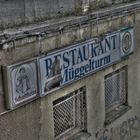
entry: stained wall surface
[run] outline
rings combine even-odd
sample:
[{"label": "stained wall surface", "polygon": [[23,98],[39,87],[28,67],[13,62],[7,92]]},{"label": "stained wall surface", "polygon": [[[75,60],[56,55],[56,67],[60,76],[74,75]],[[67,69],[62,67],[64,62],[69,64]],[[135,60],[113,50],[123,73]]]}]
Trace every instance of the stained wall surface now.
[{"label": "stained wall surface", "polygon": [[97,10],[97,9],[109,6],[116,4],[123,3],[128,3],[136,0],[120,0],[116,1],[112,0],[96,0],[98,1],[92,0],[70,0],[72,1],[66,0],[67,1],[61,0],[15,0],[1,0],[0,3],[1,8],[0,9],[0,29],[3,30],[4,28],[21,26],[26,25],[32,23],[36,23],[40,21],[45,21],[49,19],[64,17],[71,16],[83,15],[83,11],[87,12],[85,11]]}]

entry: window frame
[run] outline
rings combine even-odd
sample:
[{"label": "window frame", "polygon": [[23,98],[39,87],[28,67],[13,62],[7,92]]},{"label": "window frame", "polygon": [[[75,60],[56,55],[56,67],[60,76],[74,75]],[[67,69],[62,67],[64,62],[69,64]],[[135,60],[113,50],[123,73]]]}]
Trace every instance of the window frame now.
[{"label": "window frame", "polygon": [[[110,124],[117,119],[126,113],[127,111],[131,109],[131,106],[129,106],[128,101],[128,66],[126,66],[128,65],[124,66],[106,75],[105,74],[104,81],[104,87],[105,91],[104,89],[105,97],[105,123],[103,124],[107,125]],[[118,98],[120,99],[116,101],[107,106],[106,103],[106,83],[105,83],[108,78],[112,78],[111,80],[114,78],[112,77],[116,74],[118,74],[118,77],[116,77],[120,80],[117,81],[119,85],[117,93],[119,97],[120,97],[121,93],[120,93],[121,91],[119,90],[123,87],[120,87],[121,80],[124,80],[125,84],[124,82],[125,86],[124,84],[125,88],[125,101],[122,102],[121,100],[122,98]],[[120,79],[122,78],[121,76],[121,72],[123,72],[124,70],[125,74],[124,72],[125,76],[124,79]],[[114,89],[111,86],[112,90]]]},{"label": "window frame", "polygon": [[[89,135],[89,133],[87,133],[87,98],[86,87],[84,86],[82,87],[59,98],[53,101],[53,114],[54,130],[54,139],[57,140],[62,140],[67,138],[67,139],[75,137],[83,137],[83,133],[84,133],[84,137],[90,136]],[[55,124],[54,115],[55,117],[54,111],[54,107],[58,105],[62,105],[60,104],[63,103],[68,100],[70,99],[73,98],[73,106],[74,110],[72,110],[73,114],[72,113],[74,124],[74,126],[70,128],[65,130],[65,131],[58,135],[55,134]],[[75,123],[76,119],[75,117],[77,117],[77,111],[79,112],[80,110],[80,118],[81,116],[80,121],[80,128],[79,126],[77,127]],[[79,107],[76,107],[78,106],[74,104],[77,104],[77,101],[75,100],[80,100],[80,103]],[[78,111],[77,108],[79,109]],[[78,99],[79,98],[81,99]]]}]

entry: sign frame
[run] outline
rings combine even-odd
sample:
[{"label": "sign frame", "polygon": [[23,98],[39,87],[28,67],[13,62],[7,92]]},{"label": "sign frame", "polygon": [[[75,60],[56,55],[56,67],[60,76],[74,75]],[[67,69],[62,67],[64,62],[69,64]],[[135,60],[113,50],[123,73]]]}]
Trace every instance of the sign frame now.
[{"label": "sign frame", "polygon": [[14,109],[25,104],[34,100],[39,97],[39,92],[38,69],[37,59],[36,58],[32,58],[34,59],[31,59],[14,64],[10,65],[3,66],[3,75],[4,83],[3,81],[5,94],[6,100],[6,105],[7,109]]},{"label": "sign frame", "polygon": [[[100,41],[100,36],[95,38],[94,38],[84,41],[83,42],[68,46],[69,47],[62,48],[51,52],[46,55],[41,56],[38,60],[40,72],[39,74],[40,79],[40,96],[44,96],[50,93],[66,86],[67,85],[71,84],[71,83],[81,79],[81,78],[86,77],[100,70],[110,66],[119,62],[133,53],[134,49],[134,29],[133,27],[129,27],[125,28],[122,28],[119,30],[112,32],[107,33],[102,36],[103,37],[106,38],[104,37],[110,36],[114,34],[119,34],[119,47],[117,51],[118,51],[119,58],[120,59],[116,59],[115,57],[118,57],[118,56],[115,56],[115,54],[116,52],[112,52],[114,56],[114,59],[114,61],[112,61],[106,65],[97,69],[93,71],[91,71],[85,75],[80,77],[79,79],[73,80],[67,83],[61,85],[60,83],[54,88],[51,89],[51,88],[45,91],[45,89],[44,87],[47,86],[43,84],[46,84],[48,82],[49,87],[53,86],[49,84],[52,83],[50,84],[54,83],[49,81],[53,79],[48,76],[49,80],[47,81],[46,79],[45,83],[42,83],[42,77],[44,78],[45,76],[45,74],[42,76],[42,73],[44,73],[43,67],[46,68],[42,65],[44,64],[40,61],[42,61],[48,58],[48,59],[52,59],[52,61],[51,63],[55,61],[55,59],[50,57],[52,57],[56,55],[57,53],[59,57],[59,53],[64,53],[66,51],[71,49],[72,48],[79,48],[77,47],[83,44],[87,44],[85,43],[91,42],[95,40]],[[129,51],[127,54],[123,54],[122,49],[122,37],[125,31],[129,32],[127,31],[131,30],[132,36],[132,45]],[[53,78],[56,82],[58,80],[59,82],[59,76]],[[42,89],[41,85],[42,86],[44,85],[44,86]],[[61,77],[63,76],[61,72]],[[46,63],[50,63],[49,61]],[[101,39],[102,42],[102,37]],[[60,61],[62,60],[58,60]],[[58,62],[60,63],[62,62]],[[56,63],[55,65],[57,65]]]}]

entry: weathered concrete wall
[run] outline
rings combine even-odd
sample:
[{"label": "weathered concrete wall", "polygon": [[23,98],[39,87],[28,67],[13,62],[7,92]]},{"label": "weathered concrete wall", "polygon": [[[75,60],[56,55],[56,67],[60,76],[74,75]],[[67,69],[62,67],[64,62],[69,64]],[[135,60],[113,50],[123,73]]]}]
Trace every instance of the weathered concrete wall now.
[{"label": "weathered concrete wall", "polygon": [[[139,131],[140,133],[140,113],[139,109],[140,103],[140,98],[139,94],[140,88],[139,84],[140,78],[139,74],[140,72],[140,39],[139,35],[140,29],[139,22],[140,18],[140,14],[136,12],[136,14],[119,17],[112,19],[109,17],[105,20],[97,24],[96,25],[94,21],[87,25],[82,27],[76,27],[73,29],[55,33],[56,34],[40,38],[36,37],[22,39],[16,42],[14,47],[7,46],[7,48],[0,50],[0,65],[16,63],[42,54],[51,51],[91,38],[107,32],[116,30],[130,25],[134,26],[135,34],[135,49],[134,54],[129,57],[128,59],[110,67],[100,71],[88,77],[82,79],[64,88],[54,92],[40,99],[40,98],[17,109],[9,112],[5,107],[5,100],[3,88],[2,72],[0,72],[0,113],[4,113],[0,115],[0,140],[54,140],[53,117],[53,101],[83,86],[86,86],[87,94],[87,112],[88,132],[92,134],[89,140],[133,140],[135,137],[135,140],[139,140],[140,138]],[[104,126],[105,116],[104,83],[104,76],[107,74],[120,68],[125,65],[128,65],[128,104],[133,108],[116,120],[110,125]]]},{"label": "weathered concrete wall", "polygon": [[0,30],[2,30],[5,28],[20,26],[24,24],[25,25],[31,23],[42,21],[44,21],[48,19],[69,16],[73,15],[73,16],[77,15],[81,15],[88,11],[91,12],[92,10],[96,10],[101,8],[106,7],[110,5],[116,5],[116,3],[122,3],[126,2],[127,3],[131,1],[136,1],[134,0],[109,0],[70,0],[72,1],[66,0],[11,0],[1,0],[0,3]]},{"label": "weathered concrete wall", "polygon": [[31,22],[42,21],[40,20],[45,20],[51,17],[58,17],[64,14],[71,13],[75,11],[77,4],[80,4],[77,2],[76,4],[75,0],[70,0],[72,1],[66,0],[67,1],[51,0],[13,0],[7,1],[3,0],[1,1],[0,2],[0,25],[1,29],[7,27],[9,27],[19,25],[27,24]]},{"label": "weathered concrete wall", "polygon": [[41,121],[40,123],[41,115],[40,104],[40,100],[36,100],[30,104],[27,105],[29,106],[24,106],[18,109],[16,110],[18,111],[14,111],[9,114],[9,113],[4,115],[0,117],[0,128],[1,132],[0,139],[3,140],[12,140],[17,139],[22,140],[26,140],[24,139],[30,140],[34,139],[35,140],[39,140],[39,136],[41,128]]}]

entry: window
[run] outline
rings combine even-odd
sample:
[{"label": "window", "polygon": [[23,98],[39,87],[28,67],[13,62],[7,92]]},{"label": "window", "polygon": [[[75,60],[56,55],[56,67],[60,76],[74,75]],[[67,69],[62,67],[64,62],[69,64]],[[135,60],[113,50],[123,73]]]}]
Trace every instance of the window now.
[{"label": "window", "polygon": [[53,102],[53,109],[54,127],[54,134],[56,139],[63,139],[64,136],[65,138],[71,135],[73,135],[79,132],[86,132],[87,124],[87,120],[86,113],[87,115],[86,104],[86,92],[85,87],[83,87],[69,94],[58,99]]},{"label": "window", "polygon": [[119,117],[127,111],[130,107],[128,106],[127,97],[128,93],[127,72],[127,66],[124,67],[106,76],[105,77],[105,103],[106,113],[106,117],[105,124],[111,123],[111,122]]}]

